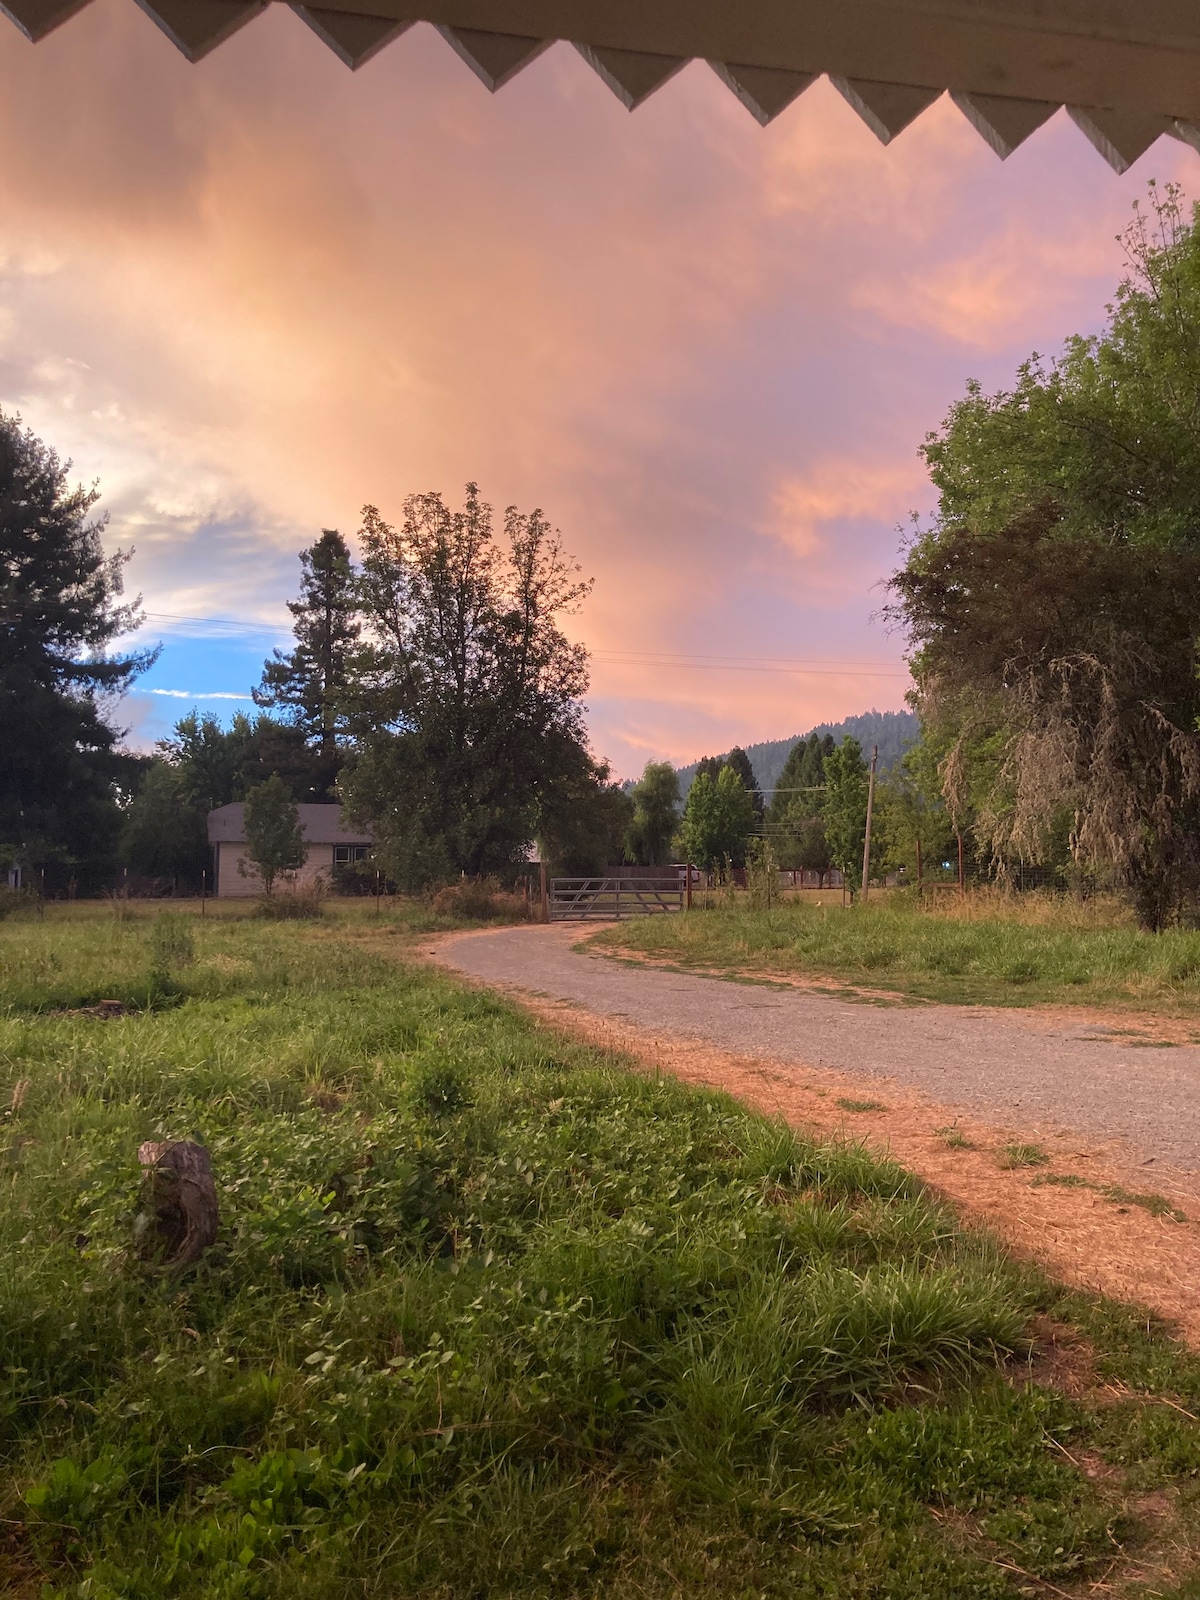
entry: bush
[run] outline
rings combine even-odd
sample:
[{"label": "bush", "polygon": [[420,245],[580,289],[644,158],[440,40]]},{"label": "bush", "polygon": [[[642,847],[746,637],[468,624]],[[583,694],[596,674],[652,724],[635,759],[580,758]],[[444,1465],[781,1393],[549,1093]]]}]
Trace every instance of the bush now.
[{"label": "bush", "polygon": [[320,919],[324,914],[323,898],[319,892],[297,892],[278,895],[264,896],[257,902],[253,915],[261,919],[277,921]]},{"label": "bush", "polygon": [[432,901],[433,910],[439,915],[478,921],[520,922],[531,920],[531,907],[521,895],[503,890],[496,880],[483,878],[463,882],[445,887],[437,892]]},{"label": "bush", "polygon": [[0,884],[0,922],[17,911],[33,906],[34,901],[32,891],[12,888],[6,884]]}]

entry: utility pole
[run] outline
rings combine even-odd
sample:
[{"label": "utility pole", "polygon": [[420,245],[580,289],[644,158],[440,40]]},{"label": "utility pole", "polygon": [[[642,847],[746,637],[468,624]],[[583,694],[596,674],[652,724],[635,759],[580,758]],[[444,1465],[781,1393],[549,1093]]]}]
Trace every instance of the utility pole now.
[{"label": "utility pole", "polygon": [[862,896],[865,903],[869,892],[869,879],[873,806],[878,750],[878,746],[874,745],[872,751],[869,779],[862,877]]}]

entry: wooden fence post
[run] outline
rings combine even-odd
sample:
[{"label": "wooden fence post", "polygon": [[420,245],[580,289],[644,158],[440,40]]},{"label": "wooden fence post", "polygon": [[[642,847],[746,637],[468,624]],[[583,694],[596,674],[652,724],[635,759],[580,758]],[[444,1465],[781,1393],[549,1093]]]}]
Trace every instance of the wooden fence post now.
[{"label": "wooden fence post", "polygon": [[546,923],[550,921],[548,884],[545,863],[539,861],[540,900],[541,910],[541,920]]}]

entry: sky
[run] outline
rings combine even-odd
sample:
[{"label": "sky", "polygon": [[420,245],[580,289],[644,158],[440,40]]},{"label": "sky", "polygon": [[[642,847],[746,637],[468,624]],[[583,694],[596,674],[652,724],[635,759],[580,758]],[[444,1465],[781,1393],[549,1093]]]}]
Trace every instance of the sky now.
[{"label": "sky", "polygon": [[430,26],[418,25],[353,74],[285,6],[275,6],[193,67],[131,0],[96,1],[36,47],[0,19],[0,409],[15,411],[102,491],[110,547],[136,550],[126,575],[147,616],[136,643],[162,643],[161,657],[119,709],[131,742],[146,748],[192,706],[225,717],[244,707],[270,648],[285,644],[300,550],[330,526],[354,539],[366,502],[398,522],[405,494],[437,489],[453,500],[472,479],[495,507],[543,508],[596,586],[569,630],[594,653],[588,720],[595,749],[625,778],[656,758],[679,762],[904,700],[903,640],[881,623],[882,581],[901,561],[904,529],[936,505],[917,451],[971,378],[1000,389],[1024,357],[1100,326],[1123,264],[1117,236],[1151,176],[1198,192],[1195,152],[1165,138],[1117,178],[1062,113],[1001,164],[945,96],[885,149],[824,79],[762,130],[704,63],[693,63],[631,115],[570,45],[557,45],[492,97]]}]

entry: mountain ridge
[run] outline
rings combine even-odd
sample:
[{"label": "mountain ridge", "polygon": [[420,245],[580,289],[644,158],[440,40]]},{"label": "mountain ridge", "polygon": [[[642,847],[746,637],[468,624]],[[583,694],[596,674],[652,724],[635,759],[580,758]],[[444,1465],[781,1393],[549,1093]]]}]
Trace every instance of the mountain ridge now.
[{"label": "mountain ridge", "polygon": [[[856,737],[868,758],[873,745],[879,746],[878,770],[886,771],[895,765],[919,736],[919,721],[911,711],[880,711],[873,710],[835,722],[820,723],[803,733],[782,739],[761,741],[744,746],[760,790],[768,803],[790,751],[797,742],[816,733],[823,737],[828,732],[839,745],[846,737]],[[681,797],[685,798],[699,764],[698,760],[678,769]]]}]

